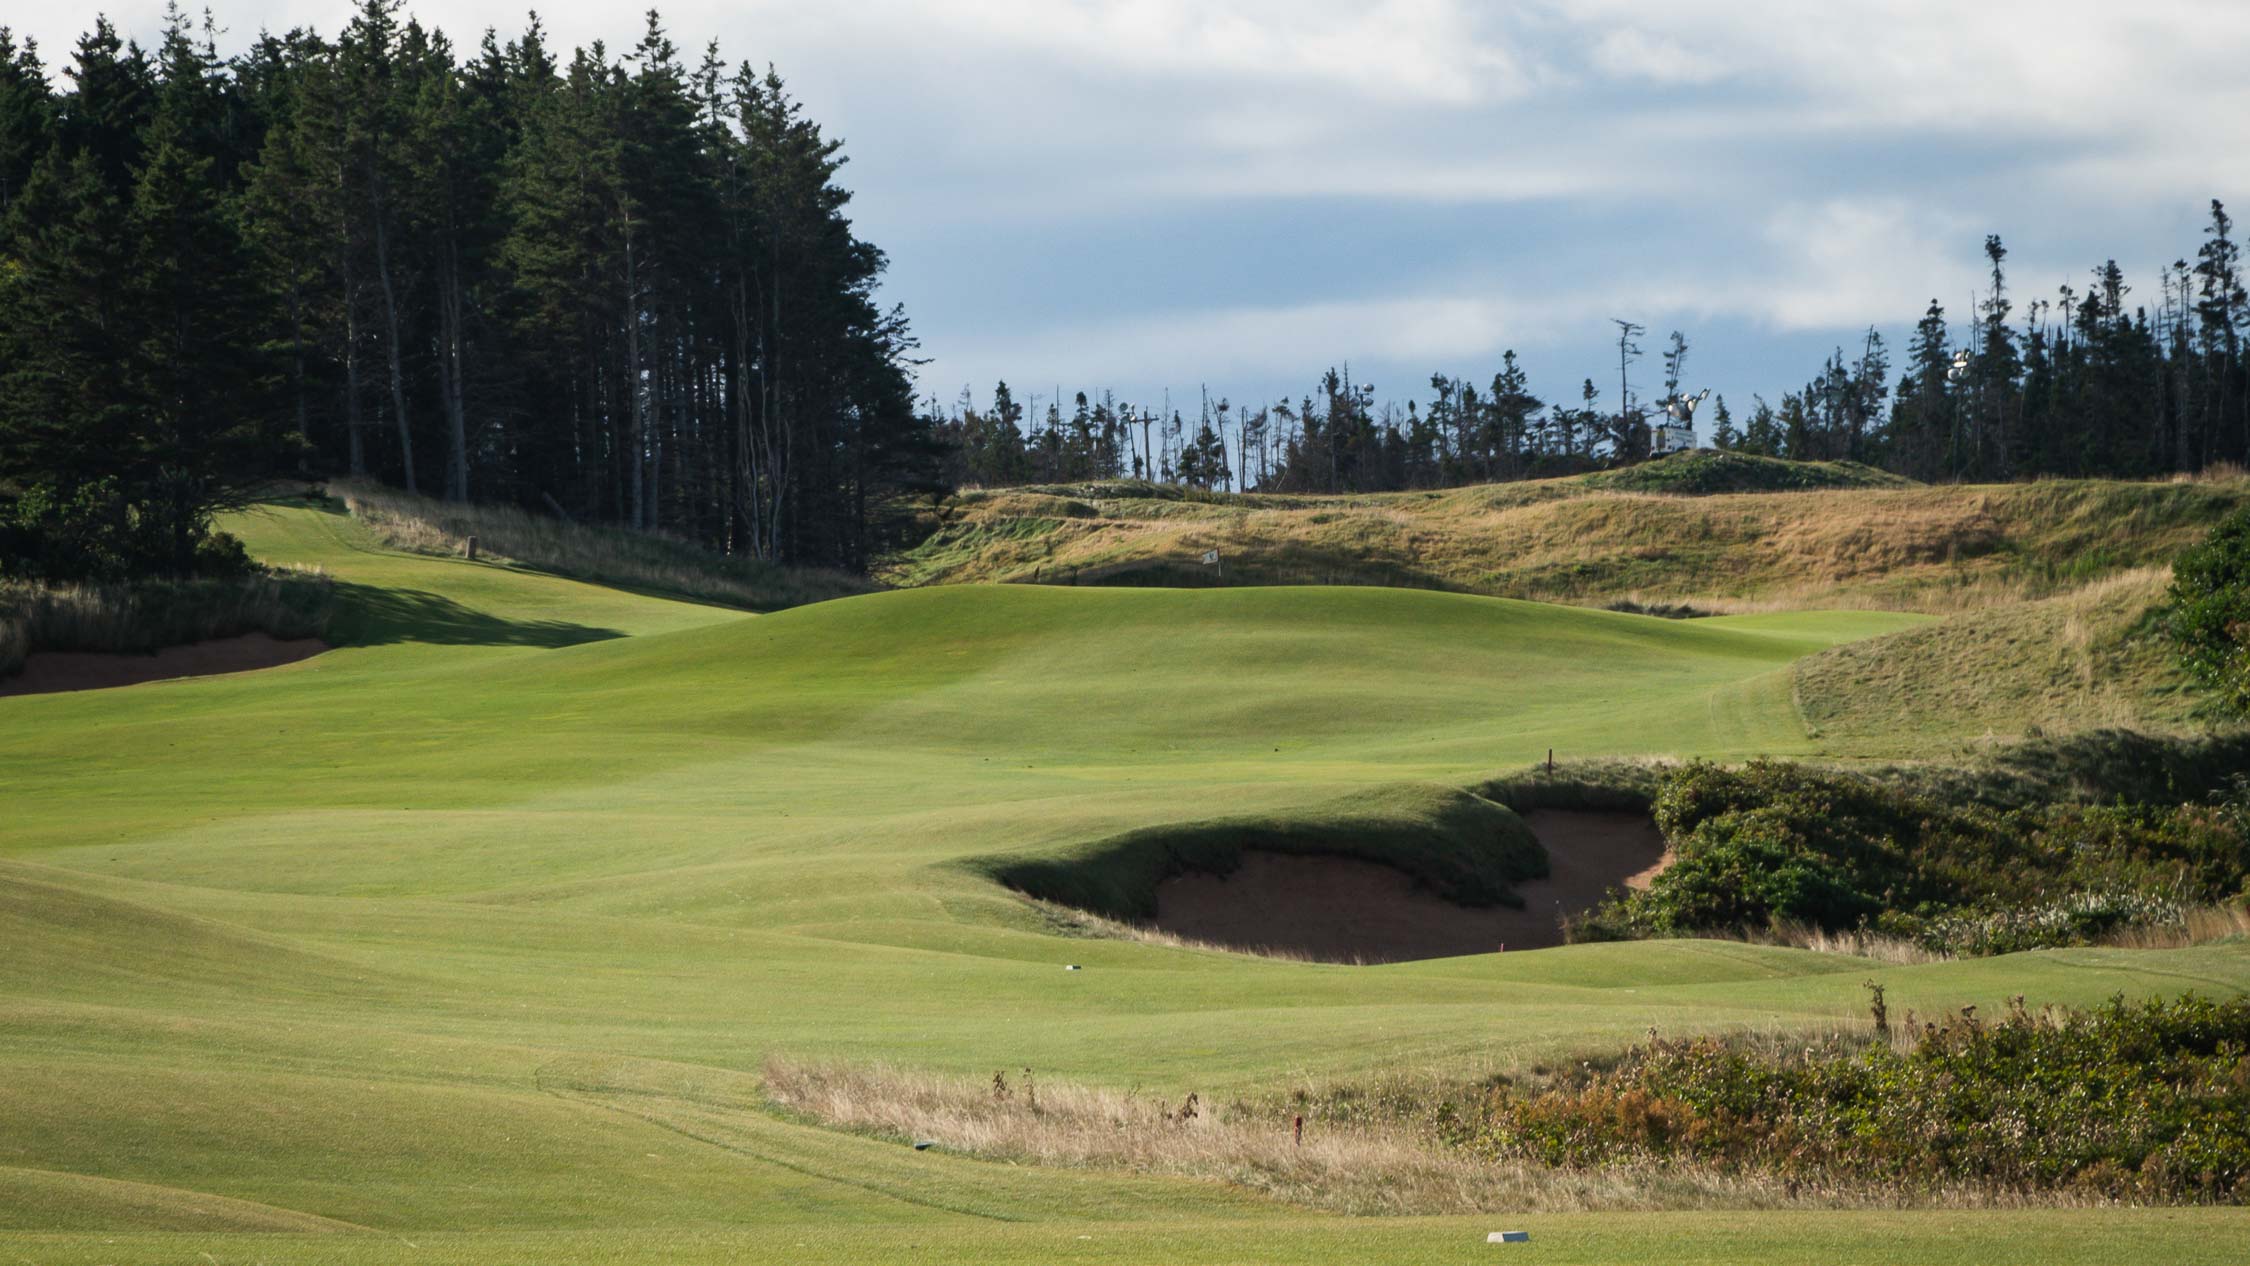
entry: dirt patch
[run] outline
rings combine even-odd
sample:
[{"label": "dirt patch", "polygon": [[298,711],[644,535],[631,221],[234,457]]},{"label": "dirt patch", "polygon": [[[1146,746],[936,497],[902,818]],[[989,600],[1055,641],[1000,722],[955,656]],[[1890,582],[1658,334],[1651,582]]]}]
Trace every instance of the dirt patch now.
[{"label": "dirt patch", "polygon": [[1516,884],[1525,908],[1471,908],[1448,902],[1392,867],[1354,859],[1250,850],[1231,876],[1191,873],[1165,880],[1157,889],[1157,930],[1231,948],[1331,961],[1381,963],[1560,945],[1563,919],[1593,906],[1614,886],[1643,887],[1670,862],[1660,832],[1642,815],[1541,810],[1524,817],[1550,855],[1551,878]]},{"label": "dirt patch", "polygon": [[90,652],[39,652],[28,656],[21,674],[0,680],[0,697],[107,688],[161,680],[249,671],[302,661],[331,648],[317,637],[282,641],[262,632],[251,633],[162,649],[150,655]]}]

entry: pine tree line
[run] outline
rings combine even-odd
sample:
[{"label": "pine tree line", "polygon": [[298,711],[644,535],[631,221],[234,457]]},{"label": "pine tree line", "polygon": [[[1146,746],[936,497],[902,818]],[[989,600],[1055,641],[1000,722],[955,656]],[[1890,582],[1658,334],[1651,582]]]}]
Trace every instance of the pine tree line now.
[{"label": "pine tree line", "polygon": [[[1812,380],[1771,404],[1759,396],[1740,425],[1722,396],[1695,420],[1712,447],[1777,457],[1864,462],[1928,481],[1996,481],[2039,476],[2140,478],[2250,461],[2250,367],[2243,362],[2250,303],[2231,216],[2215,201],[2196,257],[2165,268],[2156,307],[2128,304],[2131,289],[2114,259],[2095,268],[2084,292],[2065,284],[2053,300],[2034,300],[2015,324],[2001,239],[1987,237],[1988,283],[1960,337],[1935,299],[1921,316],[1896,379],[1885,339],[1871,327],[1854,353],[1838,348]],[[1377,406],[1372,389],[1331,368],[1303,398],[1249,409],[1206,399],[1197,425],[1186,425],[1176,410],[1150,411],[1079,393],[1070,418],[1054,405],[1030,427],[1003,382],[990,409],[979,411],[967,394],[937,426],[955,441],[950,477],[987,486],[1124,475],[1203,488],[1333,492],[1431,488],[1570,473],[1647,458],[1651,417],[1686,394],[1687,339],[1675,331],[1663,353],[1663,395],[1644,407],[1631,386],[1640,326],[1620,321],[1618,396],[1608,405],[1590,377],[1574,402],[1548,404],[1535,396],[1512,349],[1486,387],[1444,373],[1431,376],[1429,402]]]},{"label": "pine tree line", "polygon": [[456,499],[508,501],[680,536],[763,558],[857,568],[882,545],[895,492],[931,486],[939,450],[911,395],[912,340],[903,314],[874,302],[884,255],[854,235],[836,175],[845,158],[769,70],[723,64],[715,45],[686,65],[653,12],[633,49],[551,50],[535,15],[522,35],[459,53],[443,33],[401,18],[400,0],[366,0],[333,41],[305,29],[265,36],[231,60],[174,8],[153,54],[123,41],[105,20],[80,39],[57,92],[35,48],[0,29],[0,568],[37,573],[194,569],[210,515],[274,473],[355,473]]}]

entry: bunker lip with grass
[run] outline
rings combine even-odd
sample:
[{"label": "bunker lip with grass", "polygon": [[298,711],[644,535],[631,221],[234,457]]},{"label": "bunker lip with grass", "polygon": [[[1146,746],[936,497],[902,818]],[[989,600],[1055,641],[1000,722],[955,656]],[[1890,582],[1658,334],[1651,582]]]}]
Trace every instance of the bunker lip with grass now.
[{"label": "bunker lip with grass", "polygon": [[1644,887],[1670,860],[1661,836],[1645,815],[1541,809],[1524,818],[1548,853],[1552,873],[1547,879],[1521,881],[1515,886],[1524,908],[1466,906],[1447,901],[1396,868],[1355,858],[1246,850],[1241,867],[1228,876],[1193,871],[1167,879],[1157,889],[1157,930],[1220,947],[1337,962],[1386,963],[1562,945],[1565,920],[1593,906],[1616,887]]},{"label": "bunker lip with grass", "polygon": [[45,651],[27,656],[21,674],[0,680],[0,697],[103,689],[191,677],[238,673],[296,663],[330,650],[329,644],[318,638],[281,640],[261,631],[166,648],[152,654]]}]

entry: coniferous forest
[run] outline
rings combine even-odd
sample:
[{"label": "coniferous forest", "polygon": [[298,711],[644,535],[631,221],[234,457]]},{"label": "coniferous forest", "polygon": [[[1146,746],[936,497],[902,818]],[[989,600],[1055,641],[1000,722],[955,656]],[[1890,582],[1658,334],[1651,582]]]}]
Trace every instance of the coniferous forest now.
[{"label": "coniferous forest", "polygon": [[[1616,359],[1565,400],[1542,400],[1513,351],[1487,382],[1433,374],[1426,401],[1386,402],[1342,367],[1295,401],[1134,406],[1097,391],[1026,407],[1003,382],[987,403],[915,403],[913,339],[904,312],[877,303],[884,254],[854,234],[838,174],[845,158],[770,69],[681,53],[652,11],[634,48],[552,49],[538,24],[464,48],[402,14],[399,0],[366,0],[340,33],[261,34],[242,55],[221,57],[212,24],[173,12],[156,48],[143,50],[98,19],[58,68],[0,28],[0,572],[39,579],[186,573],[235,564],[210,517],[278,477],[357,475],[449,499],[495,502],[673,535],[755,559],[859,569],[896,539],[906,498],[951,487],[1126,476],[1228,490],[1375,491],[1562,474],[1646,458],[1650,418],[1693,391],[1689,343],[1679,332],[1646,357],[1641,327],[1620,322]],[[2150,476],[2250,458],[2250,391],[2240,346],[2250,313],[2232,221],[2213,201],[2204,238],[2138,297],[2114,260],[2050,297],[2014,298],[1999,237],[1985,241],[1990,277],[1964,320],[1931,303],[1898,360],[1873,329],[1777,400],[1712,401],[1694,417],[1702,443],[1772,456],[1863,461],[1926,480],[2002,480],[2042,475]]]},{"label": "coniferous forest", "polygon": [[[2019,304],[2012,298],[2004,243],[1995,235],[1983,243],[1989,272],[1969,321],[1957,324],[1934,299],[1915,327],[1900,366],[1876,329],[1833,354],[1804,386],[1737,411],[1722,397],[1700,403],[1693,415],[1700,443],[1762,456],[1863,462],[1927,481],[2003,481],[2041,476],[2143,478],[2250,460],[2250,382],[2242,350],[2250,309],[2233,222],[2222,204],[2212,201],[2203,241],[2161,273],[2155,304],[2139,302],[2116,260],[2092,267],[2087,283]],[[1617,360],[1569,399],[1549,402],[1532,394],[1526,369],[1512,350],[1486,385],[1464,377],[1432,375],[1427,402],[1379,403],[1373,389],[1332,368],[1305,397],[1249,407],[1204,397],[1193,411],[1137,409],[1082,394],[1030,421],[1004,382],[981,410],[966,394],[939,423],[951,442],[951,478],[990,485],[1126,475],[1205,488],[1252,488],[1288,492],[1371,492],[1559,475],[1648,458],[1651,420],[1692,392],[1689,339],[1675,330],[1644,368],[1643,327],[1620,322]],[[1644,392],[1636,376],[1650,369],[1659,383]]]},{"label": "coniferous forest", "polygon": [[156,49],[141,50],[99,20],[70,53],[54,89],[38,50],[0,32],[0,572],[63,577],[194,571],[212,566],[210,516],[278,475],[358,474],[446,498],[503,501],[680,536],[758,558],[857,568],[876,545],[883,505],[936,476],[933,436],[913,408],[906,318],[875,304],[883,253],[854,235],[836,176],[844,157],[770,70],[683,58],[653,14],[631,50],[550,48],[535,17],[520,35],[463,48],[400,13],[399,0],[367,0],[340,34],[262,34],[243,56],[221,59],[213,30],[174,12]]}]

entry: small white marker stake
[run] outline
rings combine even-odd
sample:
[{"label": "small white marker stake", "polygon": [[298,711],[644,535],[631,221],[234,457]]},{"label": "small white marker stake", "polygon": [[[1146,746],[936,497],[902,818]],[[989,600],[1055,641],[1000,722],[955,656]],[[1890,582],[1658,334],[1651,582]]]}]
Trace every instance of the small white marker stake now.
[{"label": "small white marker stake", "polygon": [[1522,1231],[1496,1231],[1488,1234],[1487,1243],[1511,1243],[1528,1242],[1529,1238],[1528,1232]]}]

